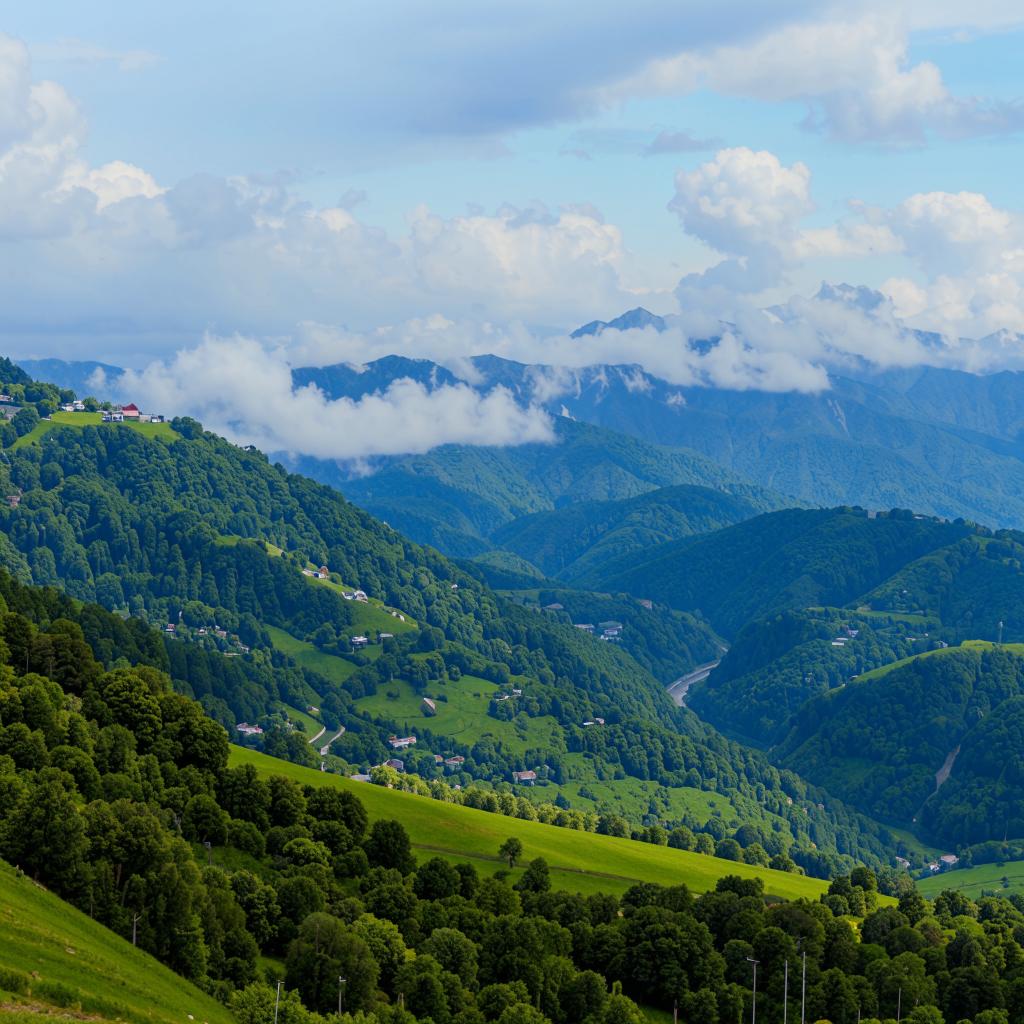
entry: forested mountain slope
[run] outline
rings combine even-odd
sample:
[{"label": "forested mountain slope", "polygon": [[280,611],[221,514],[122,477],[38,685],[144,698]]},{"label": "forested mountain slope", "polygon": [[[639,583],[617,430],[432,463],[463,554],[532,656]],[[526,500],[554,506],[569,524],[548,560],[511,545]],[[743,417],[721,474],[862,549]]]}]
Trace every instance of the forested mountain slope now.
[{"label": "forested mountain slope", "polygon": [[[182,634],[169,646],[172,673],[222,721],[269,713],[282,697],[301,708],[321,697],[323,711],[348,730],[333,749],[350,765],[372,764],[388,735],[412,725],[384,696],[398,684],[445,707],[445,687],[455,684],[464,700],[499,687],[527,688],[520,703],[484,702],[482,730],[434,731],[418,710],[416,728],[426,756],[458,754],[485,780],[508,781],[512,771],[539,768],[557,785],[573,784],[581,795],[593,783],[632,779],[691,792],[702,818],[687,817],[677,803],[668,820],[704,826],[706,790],[729,799],[729,816],[740,815],[791,834],[816,872],[838,854],[881,856],[885,845],[870,825],[821,795],[813,818],[790,802],[802,785],[672,706],[659,681],[623,650],[499,597],[439,554],[413,544],[329,490],[205,432],[193,421],[179,419],[165,438],[149,438],[117,424],[81,427],[58,425],[31,443],[7,447],[0,469],[0,488],[19,499],[0,509],[0,561],[21,578],[50,584]],[[326,654],[333,670],[315,678],[280,656],[271,627]],[[387,651],[354,657],[349,643],[368,623],[393,633]],[[188,651],[206,647],[239,663],[238,672],[213,673],[209,659],[196,668]],[[364,590],[375,605],[344,599],[345,588]],[[302,575],[309,565],[329,567],[329,579]],[[229,650],[211,638],[218,631],[239,639]],[[582,726],[599,716],[607,725],[596,731]],[[279,681],[261,693],[260,680],[270,675]],[[635,818],[644,813],[634,796]]]},{"label": "forested mountain slope", "polygon": [[[422,542],[458,556],[471,556],[494,546],[491,538],[495,531],[522,516],[585,502],[618,501],[679,484],[718,490],[732,497],[736,516],[748,505],[755,511],[782,507],[783,500],[768,491],[745,484],[740,478],[690,451],[665,447],[561,417],[553,419],[554,442],[502,447],[445,445],[425,454],[388,459],[374,474],[351,479],[346,469],[299,460],[295,467],[339,488],[348,498]],[[725,501],[720,521],[729,521],[729,502]],[[696,491],[693,496],[699,507],[702,500]]]},{"label": "forested mountain slope", "polygon": [[[763,1014],[782,1011],[777,975],[782,961],[806,954],[806,1006],[815,1017],[841,1018],[852,1007],[888,1014],[903,995],[958,1021],[970,1007],[1024,1006],[1020,984],[995,965],[1005,963],[1024,918],[1013,906],[943,897],[931,908],[904,885],[898,907],[880,899],[875,875],[863,867],[834,880],[818,901],[813,882],[745,866],[731,873],[727,859],[657,849],[649,864],[706,862],[719,876],[700,892],[644,881],[584,895],[558,888],[541,850],[566,850],[544,825],[522,821],[524,840],[513,847],[515,818],[504,818],[498,831],[484,828],[485,811],[448,807],[468,828],[473,855],[416,853],[400,818],[408,812],[420,822],[436,801],[365,786],[368,801],[394,810],[396,817],[368,813],[356,784],[294,769],[281,776],[242,759],[231,768],[226,733],[152,667],[131,666],[122,651],[114,668],[91,657],[78,618],[85,615],[102,635],[118,632],[115,615],[0,578],[0,855],[25,873],[18,879],[0,864],[0,975],[1,1013],[21,1023],[56,1010],[59,1019],[226,1020],[229,1014],[198,996],[190,981],[221,1001],[241,1024],[279,1019],[294,1024],[320,1024],[343,1003],[342,1021],[567,1024],[639,1024],[644,1018],[634,1000],[711,1024],[725,1024],[746,1015],[746,954],[759,956],[767,982],[758,996]],[[628,840],[574,834],[579,842],[594,838],[593,861],[607,864]],[[494,872],[476,869],[484,836],[491,835]],[[787,902],[765,892],[775,877],[797,898]],[[178,973],[147,969],[143,951]],[[998,919],[1000,927],[986,930],[973,917]],[[983,971],[983,992],[970,985]],[[64,911],[55,895],[79,908]]]},{"label": "forested mountain slope", "polygon": [[770,513],[704,536],[672,542],[610,563],[579,581],[582,585],[651,598],[681,610],[699,609],[727,637],[755,618],[789,608],[844,604],[882,583],[908,563],[971,534],[969,525],[925,519],[906,513],[870,515],[861,509],[837,508],[813,510],[794,509]]},{"label": "forested mountain slope", "polygon": [[[491,356],[473,359],[473,385],[486,389],[501,384],[525,404],[540,401],[549,411],[648,442],[695,451],[742,480],[818,505],[856,504],[871,508],[909,507],[933,515],[970,518],[996,526],[1024,526],[1024,448],[1021,443],[1021,409],[1024,405],[1024,374],[1011,372],[982,376],[931,367],[830,378],[830,389],[817,394],[740,391],[671,384],[634,365],[601,365],[572,369],[521,364]],[[448,379],[452,372],[423,361],[381,361],[388,369],[339,366],[296,370],[296,380],[318,383],[327,393],[357,397],[380,386],[389,371],[412,375],[429,386],[432,379]]]},{"label": "forested mountain slope", "polygon": [[511,551],[535,565],[547,576],[571,582],[583,576],[595,576],[606,562],[676,539],[707,532],[751,518],[773,506],[753,493],[719,491],[691,484],[657,489],[635,497],[615,501],[581,502],[519,518],[495,531],[490,539],[498,546]]},{"label": "forested mountain slope", "polygon": [[[926,834],[946,844],[972,843],[1024,834],[1024,800],[1019,761],[1020,697],[1024,692],[1024,645],[977,644],[933,651],[873,672],[807,703],[794,718],[792,731],[778,750],[780,762],[827,786],[870,814],[907,825],[917,820]],[[976,800],[973,812],[965,805]]]}]

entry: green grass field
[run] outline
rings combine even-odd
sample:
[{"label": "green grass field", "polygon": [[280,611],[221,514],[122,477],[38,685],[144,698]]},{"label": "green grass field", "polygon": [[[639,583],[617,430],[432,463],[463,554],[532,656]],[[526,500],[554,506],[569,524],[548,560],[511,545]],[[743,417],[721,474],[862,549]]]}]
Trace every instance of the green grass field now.
[{"label": "green grass field", "polygon": [[[432,732],[470,745],[485,736],[491,736],[512,754],[520,754],[531,748],[550,748],[562,732],[556,720],[550,716],[504,721],[488,716],[487,711],[491,697],[501,689],[497,684],[467,674],[457,681],[427,685],[426,692],[430,695],[444,694],[449,699],[436,701],[437,714],[427,719],[421,711],[422,699],[407,682],[399,680],[379,688],[375,695],[356,700],[356,707],[360,710],[395,722],[414,733],[417,724],[426,723]],[[389,698],[388,693],[398,693],[397,699]]]},{"label": "green grass field", "polygon": [[[103,1020],[187,1024],[191,1016],[199,1024],[230,1024],[234,1017],[223,1006],[117,935],[83,915],[0,860],[0,967],[31,975],[32,990],[30,996],[0,996],[0,1021],[41,1021],[49,1011],[66,1019]],[[55,1002],[71,1004],[57,1009]],[[26,1009],[19,1012],[19,997]]]},{"label": "green grass field", "polygon": [[102,413],[76,412],[78,413],[54,412],[48,420],[42,420],[27,434],[17,439],[12,446],[12,450],[18,449],[30,444],[38,443],[45,434],[58,427],[67,426],[78,428],[89,426],[98,426],[110,429],[124,428],[131,429],[147,437],[170,441],[176,440],[181,436],[167,423],[147,423],[127,422],[119,424],[102,424]]},{"label": "green grass field", "polygon": [[320,651],[313,645],[297,639],[285,631],[273,626],[265,626],[275,648],[290,657],[300,666],[315,672],[340,685],[358,668],[351,662],[339,657]]},{"label": "green grass field", "polygon": [[[945,889],[959,891],[972,899],[977,899],[988,892],[1005,896],[1024,891],[1024,861],[987,864],[965,869],[949,871],[917,881],[918,890],[927,898],[932,899]],[[1004,877],[1008,884],[1004,885]]]},{"label": "green grass field", "polygon": [[505,866],[497,857],[497,849],[506,838],[516,835],[523,843],[525,860],[540,856],[548,861],[554,886],[587,894],[601,891],[620,894],[638,881],[653,881],[668,885],[685,883],[696,892],[708,891],[725,874],[763,878],[767,892],[785,898],[807,897],[815,900],[828,886],[823,881],[667,848],[510,818],[454,804],[448,804],[297,766],[244,748],[232,746],[230,764],[252,764],[261,775],[283,775],[303,784],[338,787],[355,793],[364,804],[371,820],[394,817],[405,825],[420,858],[437,855],[455,862],[469,861],[483,874],[492,874]]},{"label": "green grass field", "polygon": [[[403,612],[404,621],[391,615],[382,603],[374,598],[366,602],[349,602],[353,609],[353,623],[358,629],[389,632],[396,635],[417,629],[418,625],[411,617]],[[309,581],[315,585],[325,586],[339,593],[355,588],[340,585],[329,579],[311,577]]]}]

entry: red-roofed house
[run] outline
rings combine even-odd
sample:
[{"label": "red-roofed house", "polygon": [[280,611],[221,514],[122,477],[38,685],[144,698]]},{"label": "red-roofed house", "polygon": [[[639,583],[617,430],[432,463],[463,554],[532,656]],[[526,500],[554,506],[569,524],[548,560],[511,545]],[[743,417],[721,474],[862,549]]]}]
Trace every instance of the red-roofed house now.
[{"label": "red-roofed house", "polygon": [[125,419],[131,419],[138,420],[140,416],[140,409],[133,403],[123,406],[121,409],[122,414]]}]

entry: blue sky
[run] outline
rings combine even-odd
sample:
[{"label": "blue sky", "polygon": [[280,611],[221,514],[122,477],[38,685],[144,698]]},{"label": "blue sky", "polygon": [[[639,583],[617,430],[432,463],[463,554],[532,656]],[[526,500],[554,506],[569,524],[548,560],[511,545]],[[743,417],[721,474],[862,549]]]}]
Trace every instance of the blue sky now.
[{"label": "blue sky", "polygon": [[984,0],[970,6],[945,2],[692,2],[467,4],[193,3],[161,7],[125,3],[9,5],[0,24],[0,143],[11,157],[0,171],[0,196],[12,211],[0,222],[0,260],[7,271],[0,330],[13,351],[107,358],[137,364],[213,335],[241,334],[319,358],[323,337],[387,330],[391,340],[424,333],[414,325],[439,317],[468,333],[556,331],[636,305],[736,320],[749,308],[813,294],[822,279],[879,287],[904,321],[957,336],[1024,330],[1024,249],[1019,178],[1024,126],[1020,65],[1024,20],[1017,4]]}]

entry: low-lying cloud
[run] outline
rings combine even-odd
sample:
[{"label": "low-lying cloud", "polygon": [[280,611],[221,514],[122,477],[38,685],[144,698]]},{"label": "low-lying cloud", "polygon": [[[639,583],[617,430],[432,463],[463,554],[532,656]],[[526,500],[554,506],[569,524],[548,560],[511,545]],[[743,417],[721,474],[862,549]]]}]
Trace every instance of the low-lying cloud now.
[{"label": "low-lying cloud", "polygon": [[483,395],[466,384],[446,385],[431,390],[408,378],[393,381],[385,390],[359,398],[330,400],[315,386],[294,388],[290,368],[280,351],[270,351],[249,338],[208,338],[197,347],[181,351],[167,362],[154,362],[142,371],[128,371],[114,385],[121,396],[154,411],[193,416],[207,427],[238,443],[251,443],[265,451],[280,451],[326,459],[357,460],[399,453],[421,453],[443,444],[512,445],[553,439],[550,417],[538,407],[521,407],[507,390],[498,387]]}]

